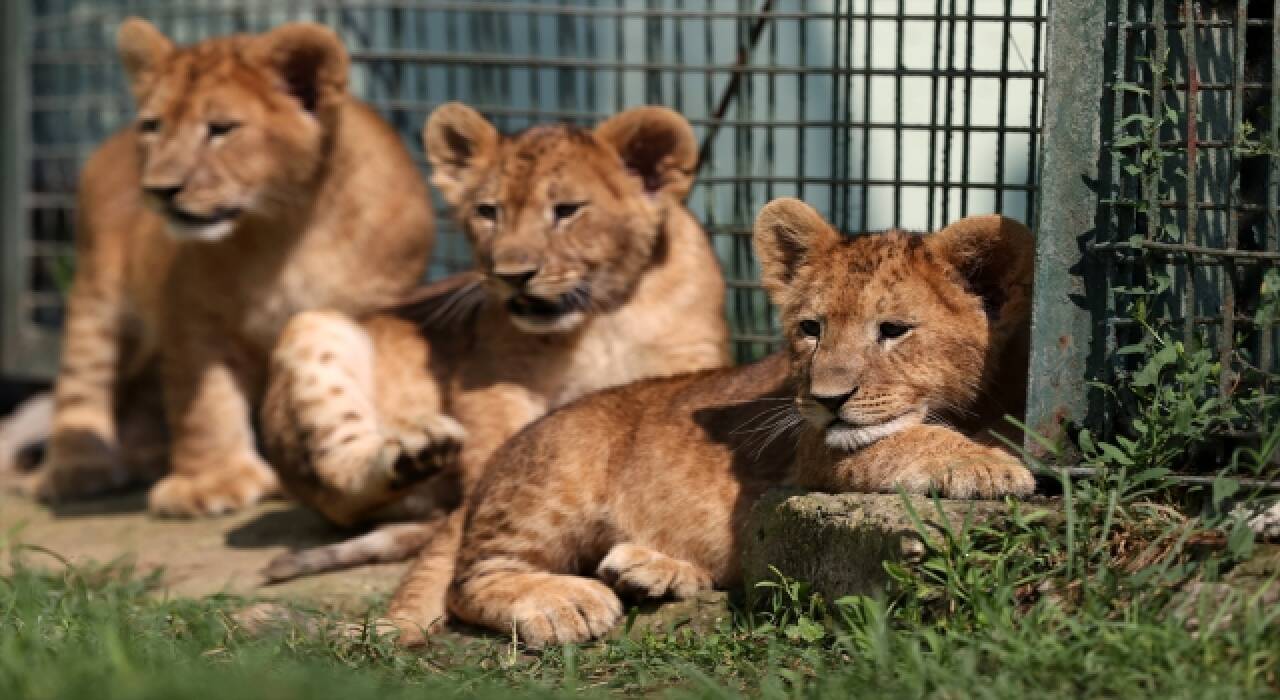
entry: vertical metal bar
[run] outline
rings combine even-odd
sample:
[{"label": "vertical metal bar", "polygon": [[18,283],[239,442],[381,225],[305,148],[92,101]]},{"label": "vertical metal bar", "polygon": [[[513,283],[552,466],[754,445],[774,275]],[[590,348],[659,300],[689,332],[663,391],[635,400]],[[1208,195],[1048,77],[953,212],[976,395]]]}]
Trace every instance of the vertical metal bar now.
[{"label": "vertical metal bar", "polygon": [[[1193,0],[1184,0],[1183,11],[1185,26],[1184,52],[1187,66],[1186,72],[1185,117],[1185,148],[1186,152],[1185,179],[1185,213],[1184,242],[1191,245],[1198,245],[1198,197],[1199,157],[1198,153],[1199,105],[1199,70],[1197,25],[1198,17],[1198,3]],[[1193,256],[1187,255],[1187,283],[1184,289],[1182,316],[1187,319],[1194,319],[1197,315],[1197,290],[1195,261]],[[1188,321],[1184,327],[1184,339],[1189,345],[1195,336],[1195,323]]]},{"label": "vertical metal bar", "polygon": [[[1246,41],[1249,3],[1241,1],[1238,5],[1233,29],[1234,69],[1232,84],[1232,100],[1230,134],[1233,148],[1230,160],[1231,182],[1228,204],[1228,226],[1226,234],[1226,247],[1231,250],[1237,249],[1239,244],[1239,208],[1241,204],[1240,185],[1240,158],[1237,154],[1240,143],[1240,128],[1243,118],[1243,97],[1245,78],[1245,67]],[[1235,385],[1236,373],[1233,365],[1236,303],[1235,286],[1237,280],[1235,258],[1230,256],[1224,256],[1222,282],[1223,286],[1221,335],[1217,339],[1221,364],[1220,393],[1225,398]]]},{"label": "vertical metal bar", "polygon": [[995,195],[995,212],[1004,212],[1005,143],[1007,134],[1007,99],[1008,77],[1009,55],[1010,46],[1012,42],[1010,16],[1012,12],[1012,0],[1005,0],[1004,9],[1004,17],[1001,24],[1002,30],[1002,40],[1000,66],[1002,77],[999,82],[997,111]]},{"label": "vertical metal bar", "polygon": [[[871,123],[871,110],[873,102],[873,82],[872,77],[873,51],[872,24],[870,20],[870,5],[868,4],[862,20],[864,41],[863,74],[862,144],[861,157],[861,178],[859,184],[859,215],[857,233],[867,232],[869,226],[870,174],[871,128],[867,125]],[[850,60],[845,64],[852,67],[852,56],[851,52],[853,31],[853,6],[850,2],[849,34],[846,49],[850,54]],[[845,207],[849,206],[848,199]]]},{"label": "vertical metal bar", "polygon": [[[804,124],[807,120],[806,105],[806,98],[808,78],[808,70],[804,74],[798,75],[797,100],[797,140],[798,148],[797,159],[796,196],[800,199],[805,199],[806,155],[806,140],[808,129]],[[797,29],[799,40],[800,64],[809,66],[806,50],[809,24],[805,17],[801,17],[797,20]]]},{"label": "vertical metal bar", "polygon": [[832,107],[830,137],[831,148],[830,157],[830,177],[832,181],[830,188],[830,220],[838,230],[844,225],[840,217],[840,200],[846,189],[835,183],[837,179],[843,177],[840,158],[842,136],[848,137],[848,128],[841,123],[841,79],[839,70],[841,54],[841,37],[840,28],[845,19],[843,7],[845,3],[840,0],[835,0],[833,8],[832,31],[832,58],[830,70],[831,81]]},{"label": "vertical metal bar", "polygon": [[[903,177],[902,170],[904,122],[903,101],[903,75],[899,72],[894,73],[894,181],[892,203],[893,217],[891,223],[895,227],[900,226],[903,220],[902,203]],[[904,31],[905,0],[899,0],[895,17],[896,27],[896,57],[895,65],[899,68],[905,66],[904,46],[905,42]],[[871,23],[869,19],[867,24],[870,29]],[[864,159],[868,159],[864,153]]]},{"label": "vertical metal bar", "polygon": [[[1164,63],[1167,53],[1167,42],[1164,1],[1156,0],[1152,5],[1152,20],[1154,27],[1154,50],[1149,53],[1148,68],[1150,72],[1150,118],[1157,124],[1164,114],[1165,75],[1167,67]],[[1145,195],[1147,203],[1147,229],[1145,235],[1147,241],[1156,240],[1162,227],[1162,214],[1161,199],[1163,194],[1157,184],[1162,181],[1161,173],[1149,179]],[[1155,150],[1161,150],[1161,132],[1159,128],[1154,128],[1148,148]]]},{"label": "vertical metal bar", "polygon": [[944,226],[952,220],[950,201],[951,189],[951,167],[952,141],[955,133],[952,129],[954,114],[954,89],[955,53],[957,0],[950,0],[947,15],[947,53],[943,125],[944,142],[943,153],[943,179],[947,184],[943,187],[942,198],[942,209],[940,225]]},{"label": "vertical metal bar", "polygon": [[[1041,102],[1040,98],[1041,80],[1034,77],[1031,82],[1028,148],[1028,162],[1027,177],[1033,182],[1037,182],[1037,161],[1040,144],[1040,116]],[[1034,73],[1039,73],[1043,70],[1042,36],[1047,30],[1044,24],[1035,24],[1033,34],[1033,45],[1031,63],[1031,68]],[[1035,222],[1038,212],[1036,205],[1036,198],[1032,192],[1026,202],[1026,222]],[[1036,18],[1044,16],[1044,0],[1036,0],[1035,13]]]},{"label": "vertical metal bar", "polygon": [[[945,186],[939,185],[947,180],[946,169],[939,171],[938,158],[939,119],[938,110],[939,72],[941,65],[943,14],[943,0],[936,0],[933,23],[934,46],[930,79],[931,86],[929,144],[929,172],[927,230],[932,231],[937,230],[948,222],[937,219],[937,198],[940,192],[944,200],[947,195]],[[947,132],[940,132],[945,144]]]},{"label": "vertical metal bar", "polygon": [[28,157],[27,153],[28,97],[27,33],[26,28],[28,4],[27,0],[10,0],[0,10],[4,21],[0,30],[3,34],[3,45],[0,49],[0,83],[4,91],[0,94],[0,188],[0,250],[0,301],[0,371],[6,374],[23,373],[27,368],[20,366],[24,348],[20,336],[22,320],[20,303],[24,284],[23,263],[26,259],[28,213],[26,203]]},{"label": "vertical metal bar", "polygon": [[965,17],[966,25],[966,42],[965,71],[963,80],[964,90],[964,98],[963,137],[961,153],[961,176],[960,185],[962,194],[960,212],[960,216],[967,216],[969,212],[970,176],[973,98],[972,94],[975,21],[974,0],[968,0]]},{"label": "vertical metal bar", "polygon": [[[1272,153],[1269,157],[1269,171],[1264,230],[1265,238],[1259,247],[1264,250],[1280,250],[1280,223],[1277,218],[1280,207],[1280,155]],[[1280,3],[1274,3],[1271,27],[1272,45],[1272,71],[1270,89],[1271,97],[1268,117],[1269,137],[1272,141],[1280,130]],[[1280,371],[1275,362],[1274,350],[1277,330],[1276,326],[1263,326],[1260,330],[1260,342],[1258,366],[1266,372],[1274,373]]]},{"label": "vertical metal bar", "polygon": [[[1098,50],[1098,38],[1106,36],[1107,5],[1093,0],[1055,0],[1050,6],[1048,33],[1048,66],[1038,198],[1038,238],[1032,318],[1032,345],[1027,402],[1027,425],[1052,440],[1061,436],[1067,423],[1082,421],[1089,412],[1086,379],[1089,343],[1094,329],[1085,274],[1092,261],[1081,252],[1081,239],[1096,239],[1100,226],[1097,194],[1088,184],[1097,181],[1104,112],[1105,52]],[[1045,456],[1036,441],[1028,439],[1025,446],[1030,453]]]}]

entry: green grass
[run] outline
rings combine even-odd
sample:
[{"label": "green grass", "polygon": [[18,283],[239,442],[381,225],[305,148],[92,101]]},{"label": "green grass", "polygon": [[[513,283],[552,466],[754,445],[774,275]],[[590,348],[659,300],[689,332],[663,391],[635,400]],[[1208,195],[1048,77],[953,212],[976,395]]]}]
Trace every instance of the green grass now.
[{"label": "green grass", "polygon": [[[924,560],[915,566],[885,565],[894,585],[880,598],[856,597],[826,602],[802,583],[782,578],[756,589],[759,605],[739,611],[710,630],[689,627],[532,654],[508,639],[447,635],[424,651],[403,651],[388,638],[334,633],[339,623],[316,611],[298,611],[294,621],[250,634],[234,617],[251,601],[224,597],[195,600],[167,600],[154,592],[155,581],[119,567],[71,568],[56,576],[16,564],[0,580],[0,698],[291,698],[359,700],[457,696],[670,695],[685,697],[861,697],[1000,698],[1084,697],[1237,698],[1275,696],[1280,690],[1280,605],[1263,606],[1249,589],[1219,598],[1188,596],[1188,584],[1220,585],[1253,551],[1253,535],[1233,506],[1245,495],[1240,476],[1272,479],[1280,446],[1280,398],[1256,393],[1230,402],[1211,399],[1220,371],[1209,355],[1169,339],[1159,339],[1129,388],[1130,428],[1109,442],[1082,431],[1075,446],[1081,462],[1096,469],[1093,479],[1063,483],[1064,494],[1054,509],[1020,503],[999,520],[919,528],[927,543]],[[1210,485],[1198,492],[1174,486],[1169,478],[1221,429],[1241,421],[1272,428],[1260,441],[1236,450]]]},{"label": "green grass", "polygon": [[[56,576],[20,566],[0,581],[0,698],[360,698],[601,695],[609,693],[706,697],[1072,697],[1086,696],[1192,698],[1271,696],[1280,690],[1280,633],[1275,610],[1250,609],[1247,600],[1191,601],[1201,622],[1196,630],[1170,608],[1180,584],[1190,580],[1212,581],[1248,551],[1228,519],[1213,523],[1122,499],[1103,482],[1072,490],[1067,517],[1047,517],[1031,509],[1016,509],[1001,523],[953,524],[931,537],[929,555],[917,569],[890,567],[897,584],[884,600],[859,597],[826,602],[786,578],[761,589],[763,603],[707,632],[682,629],[592,645],[528,653],[506,639],[450,637],[422,653],[399,650],[386,638],[351,639],[316,627],[317,611],[263,633],[248,634],[233,618],[247,601],[226,597],[195,600],[164,600],[151,589],[155,581],[115,567],[73,569]],[[1195,546],[1211,525],[1223,534],[1217,547]]]}]

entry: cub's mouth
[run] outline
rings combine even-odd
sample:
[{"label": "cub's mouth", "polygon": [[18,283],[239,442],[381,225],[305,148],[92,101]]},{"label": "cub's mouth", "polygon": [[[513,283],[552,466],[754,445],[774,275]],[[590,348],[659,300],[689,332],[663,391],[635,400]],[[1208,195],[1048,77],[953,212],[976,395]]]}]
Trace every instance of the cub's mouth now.
[{"label": "cub's mouth", "polygon": [[195,228],[215,225],[233,221],[241,215],[244,210],[234,207],[225,207],[216,209],[208,214],[196,214],[173,206],[165,207],[165,214],[172,222],[181,226]]},{"label": "cub's mouth", "polygon": [[178,240],[191,240],[211,242],[220,240],[230,235],[234,231],[236,221],[244,211],[239,207],[220,207],[207,214],[198,214],[172,206],[165,206],[162,212],[171,235]]},{"label": "cub's mouth", "polygon": [[558,295],[550,299],[525,293],[516,294],[507,300],[506,307],[514,323],[524,331],[540,333],[569,331],[578,326],[584,318],[587,305],[586,291],[575,289],[569,292]]}]

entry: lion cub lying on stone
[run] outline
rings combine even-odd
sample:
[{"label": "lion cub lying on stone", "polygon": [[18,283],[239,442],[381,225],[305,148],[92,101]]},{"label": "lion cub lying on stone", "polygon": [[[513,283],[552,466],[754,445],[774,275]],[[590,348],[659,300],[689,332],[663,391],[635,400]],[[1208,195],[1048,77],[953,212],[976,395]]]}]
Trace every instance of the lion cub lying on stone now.
[{"label": "lion cub lying on stone", "polygon": [[947,497],[990,497],[1031,492],[1035,484],[1029,471],[1012,456],[970,438],[994,427],[1006,412],[1020,412],[1025,382],[1033,240],[1025,226],[998,216],[970,217],[925,238],[896,231],[844,239],[803,202],[785,199],[769,203],[756,220],[754,239],[765,286],[780,310],[788,349],[754,364],[641,382],[591,395],[543,418],[497,450],[473,495],[448,607],[462,620],[517,634],[530,646],[579,642],[603,635],[624,611],[615,590],[647,597],[687,597],[702,589],[733,584],[739,575],[738,544],[744,514],[761,491],[784,482],[828,490],[938,492]]}]

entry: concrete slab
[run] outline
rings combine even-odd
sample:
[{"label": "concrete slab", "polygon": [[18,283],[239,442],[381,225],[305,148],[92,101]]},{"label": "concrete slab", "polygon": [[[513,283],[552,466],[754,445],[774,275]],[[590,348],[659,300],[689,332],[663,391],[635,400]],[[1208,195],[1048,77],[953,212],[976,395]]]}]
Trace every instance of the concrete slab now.
[{"label": "concrete slab", "polygon": [[[754,582],[778,580],[773,568],[789,578],[806,582],[829,601],[848,595],[873,595],[884,591],[889,581],[882,562],[889,561],[916,563],[926,550],[900,494],[830,494],[780,490],[768,493],[757,502],[750,515],[743,543],[743,572],[749,589]],[[958,529],[968,516],[980,521],[1006,509],[1004,502],[982,501],[935,501],[922,496],[907,497],[918,517],[929,527],[940,527],[944,518]]]}]

